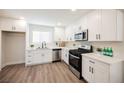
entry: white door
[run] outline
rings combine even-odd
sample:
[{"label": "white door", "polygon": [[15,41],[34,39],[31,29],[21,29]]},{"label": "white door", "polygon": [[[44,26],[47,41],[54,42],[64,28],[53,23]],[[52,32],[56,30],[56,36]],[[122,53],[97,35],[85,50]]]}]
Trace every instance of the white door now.
[{"label": "white door", "polygon": [[25,32],[26,30],[26,22],[23,20],[14,20],[13,27],[14,25],[15,29],[14,31],[21,32]]},{"label": "white door", "polygon": [[95,73],[94,76],[94,80],[95,78],[94,82],[99,83],[108,83],[110,81],[109,78],[109,65],[102,62],[95,61],[95,63],[94,70],[95,68],[94,73]]},{"label": "white door", "polygon": [[13,29],[13,20],[12,19],[8,19],[7,17],[7,19],[3,18],[0,18],[0,26],[1,30],[8,31],[12,31]]},{"label": "white door", "polygon": [[44,62],[42,63],[51,63],[52,61],[52,50],[44,50],[42,53],[42,55],[45,55],[43,56]]},{"label": "white door", "polygon": [[105,10],[101,10],[101,14],[102,24],[102,29],[101,33],[100,38],[102,41],[116,41],[116,32],[117,28],[116,30],[117,26],[117,13],[116,12],[118,11],[114,10],[110,10],[106,9],[107,10],[103,9]]},{"label": "white door", "polygon": [[82,30],[88,29],[87,24],[87,16],[84,16],[81,20],[81,24]]},{"label": "white door", "polygon": [[94,75],[93,72],[94,74],[93,69],[94,68],[92,63],[89,62],[89,58],[83,57],[82,62],[82,75],[85,80],[89,82],[93,82],[94,80]]},{"label": "white door", "polygon": [[64,41],[65,39],[65,29],[62,27],[55,27],[54,32],[54,41]]},{"label": "white door", "polygon": [[38,53],[38,51],[34,51],[33,55],[33,59],[32,63],[35,64],[42,63],[44,60],[44,56],[41,52],[40,54],[40,50]]},{"label": "white door", "polygon": [[87,15],[87,21],[88,29],[89,37],[89,41],[99,41],[99,36],[98,36],[100,32],[101,28],[101,23],[100,25],[101,18],[100,11],[98,10],[96,10],[92,12]]}]

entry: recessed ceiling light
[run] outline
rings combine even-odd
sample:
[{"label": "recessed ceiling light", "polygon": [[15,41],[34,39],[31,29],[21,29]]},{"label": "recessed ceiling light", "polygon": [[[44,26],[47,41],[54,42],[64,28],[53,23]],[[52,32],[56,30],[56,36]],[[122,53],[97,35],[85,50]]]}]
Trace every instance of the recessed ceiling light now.
[{"label": "recessed ceiling light", "polygon": [[57,25],[60,26],[63,24],[60,22],[58,22]]},{"label": "recessed ceiling light", "polygon": [[77,10],[75,9],[71,9],[72,12],[73,10],[73,12]]}]

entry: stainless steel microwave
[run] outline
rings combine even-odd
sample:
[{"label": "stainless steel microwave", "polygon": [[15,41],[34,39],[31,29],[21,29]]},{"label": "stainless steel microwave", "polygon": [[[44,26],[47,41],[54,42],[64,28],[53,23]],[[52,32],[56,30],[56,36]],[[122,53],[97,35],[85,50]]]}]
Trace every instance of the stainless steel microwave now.
[{"label": "stainless steel microwave", "polygon": [[79,33],[76,33],[74,36],[74,37],[76,41],[80,40],[87,41],[88,39],[88,29],[84,30]]}]

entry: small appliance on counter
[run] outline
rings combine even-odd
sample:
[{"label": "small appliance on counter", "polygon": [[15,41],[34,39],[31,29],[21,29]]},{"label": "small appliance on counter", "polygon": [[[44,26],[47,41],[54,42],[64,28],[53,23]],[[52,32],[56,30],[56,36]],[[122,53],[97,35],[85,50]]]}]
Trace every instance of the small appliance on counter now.
[{"label": "small appliance on counter", "polygon": [[90,45],[84,45],[78,48],[79,49],[74,49],[69,51],[69,67],[72,72],[80,79],[81,79],[82,75],[81,76],[82,71],[81,73],[82,65],[82,58],[81,54],[90,53],[93,51],[92,46]]}]

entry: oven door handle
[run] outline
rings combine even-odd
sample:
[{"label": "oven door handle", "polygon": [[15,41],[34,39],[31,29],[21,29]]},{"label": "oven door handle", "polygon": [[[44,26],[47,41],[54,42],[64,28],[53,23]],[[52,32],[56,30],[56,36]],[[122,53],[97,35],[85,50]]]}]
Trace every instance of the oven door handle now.
[{"label": "oven door handle", "polygon": [[71,54],[68,54],[71,56],[77,59],[81,59],[80,58]]}]

